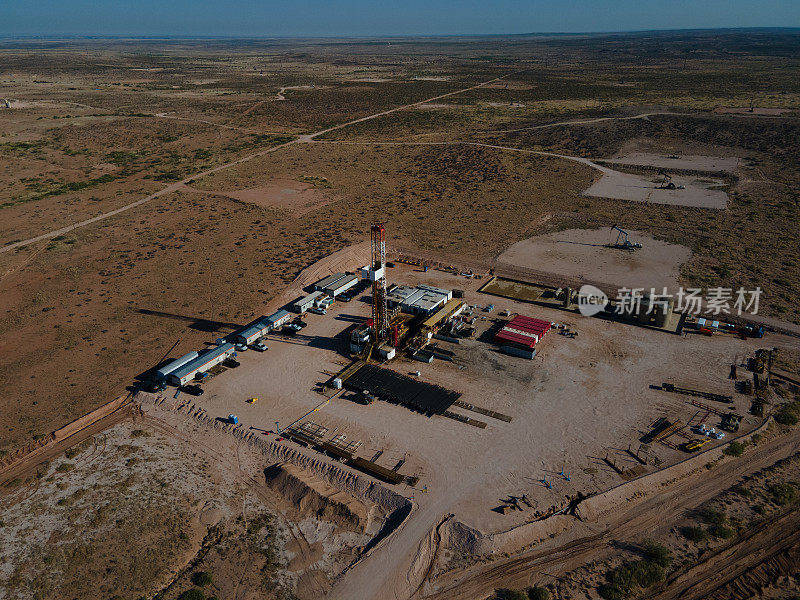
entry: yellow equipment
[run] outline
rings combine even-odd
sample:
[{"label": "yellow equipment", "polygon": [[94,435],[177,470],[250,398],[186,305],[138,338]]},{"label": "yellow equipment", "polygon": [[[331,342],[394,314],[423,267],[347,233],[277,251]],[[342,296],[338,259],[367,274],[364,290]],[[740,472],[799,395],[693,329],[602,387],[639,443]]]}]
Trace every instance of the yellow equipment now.
[{"label": "yellow equipment", "polygon": [[703,440],[694,440],[687,442],[684,446],[685,450],[689,452],[695,452],[701,449],[703,445],[711,441],[711,439],[705,439]]},{"label": "yellow equipment", "polygon": [[247,402],[252,404],[256,402],[259,399],[256,397],[252,397],[254,398],[249,398],[248,397]]}]

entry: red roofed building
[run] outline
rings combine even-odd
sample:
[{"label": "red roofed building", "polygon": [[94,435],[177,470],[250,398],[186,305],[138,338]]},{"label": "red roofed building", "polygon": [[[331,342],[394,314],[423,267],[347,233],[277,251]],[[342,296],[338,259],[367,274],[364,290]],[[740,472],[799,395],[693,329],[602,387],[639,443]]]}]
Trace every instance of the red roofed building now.
[{"label": "red roofed building", "polygon": [[506,324],[495,336],[495,342],[501,344],[503,350],[508,353],[532,359],[536,352],[535,346],[551,328],[551,323],[544,320],[519,315]]}]

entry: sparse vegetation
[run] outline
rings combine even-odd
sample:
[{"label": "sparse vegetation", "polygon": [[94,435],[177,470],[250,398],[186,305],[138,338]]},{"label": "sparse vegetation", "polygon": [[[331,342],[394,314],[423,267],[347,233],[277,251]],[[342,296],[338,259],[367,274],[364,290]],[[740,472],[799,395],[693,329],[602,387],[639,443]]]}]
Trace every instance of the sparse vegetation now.
[{"label": "sparse vegetation", "polygon": [[[101,222],[4,254],[2,339],[26,340],[3,365],[0,383],[14,394],[0,409],[4,447],[14,448],[83,414],[116,395],[178,338],[197,346],[251,319],[254,308],[274,300],[299,271],[325,255],[361,240],[377,215],[390,223],[396,243],[485,262],[519,239],[574,226],[606,228],[613,222],[692,248],[691,258],[681,267],[682,284],[764,289],[760,313],[800,323],[800,289],[798,177],[797,115],[767,119],[711,113],[718,106],[757,104],[796,109],[800,104],[797,36],[773,32],[685,33],[539,40],[524,35],[509,41],[405,40],[387,52],[382,43],[337,41],[322,44],[185,40],[164,50],[164,42],[109,42],[97,53],[92,42],[58,44],[57,52],[5,42],[0,54],[22,97],[31,97],[31,105],[0,126],[4,193],[0,245],[24,240],[113,210],[191,176],[197,182]],[[13,573],[12,581],[36,597],[140,597],[198,545],[197,505],[177,502],[182,488],[162,472],[149,477],[155,496],[133,508],[126,497],[138,488],[134,479],[117,480],[112,491],[97,488],[86,474],[97,457],[117,461],[120,471],[137,472],[148,464],[149,433],[139,429],[101,453],[69,448],[47,484],[44,471],[10,481],[7,486],[51,486],[59,520],[86,531],[84,538],[65,535],[33,549],[31,560]],[[743,157],[737,177],[723,176],[731,201],[726,211],[686,210],[675,206],[628,203],[580,196],[596,173],[581,164],[476,146],[374,146],[367,142],[382,139],[440,142],[470,140],[591,157],[608,156],[641,143],[688,153],[716,148],[725,155]],[[762,523],[797,501],[798,489],[788,478],[740,489],[699,514],[699,524],[679,529],[697,553],[745,531],[755,514]],[[648,540],[625,555],[642,554],[610,571],[600,593],[606,598],[641,596],[671,568],[671,546]],[[230,538],[250,557],[267,595],[285,564],[273,518],[247,507],[247,532],[237,523]],[[201,172],[295,139],[299,135],[469,86],[502,75],[504,81],[332,131],[323,137],[367,144],[297,144],[204,177]],[[306,182],[328,200],[299,219],[287,209],[244,202],[227,193],[260,189],[266,181]],[[168,596],[196,600],[212,593],[226,576],[210,555],[184,569]],[[566,119],[627,115],[661,106],[680,114],[539,128]],[[786,388],[779,391],[775,422],[787,427],[800,421],[800,402]],[[544,587],[497,591],[497,598],[550,598]],[[272,99],[277,89],[311,82],[315,87],[285,90],[286,102]],[[724,453],[741,457],[746,445],[733,441]],[[412,75],[444,75],[440,81],[415,80]],[[205,330],[182,319],[203,316]],[[376,81],[352,81],[356,72]]]},{"label": "sparse vegetation", "polygon": [[193,581],[196,585],[200,587],[204,587],[211,584],[213,580],[211,573],[206,571],[202,571],[197,573],[193,576]]},{"label": "sparse vegetation", "polygon": [[651,561],[664,568],[668,567],[671,563],[672,559],[670,550],[663,545],[651,540],[646,540],[642,546],[643,552],[647,560]]},{"label": "sparse vegetation", "polygon": [[495,591],[495,596],[496,600],[527,600],[528,597],[526,593],[520,590],[516,590],[504,588],[502,588]]},{"label": "sparse vegetation", "polygon": [[643,560],[627,562],[607,574],[607,583],[601,586],[598,591],[601,597],[607,600],[622,600],[630,597],[641,589],[646,589],[664,580],[664,570],[662,566],[650,559]]},{"label": "sparse vegetation", "polygon": [[723,453],[730,456],[737,457],[741,456],[744,452],[746,447],[744,443],[735,441],[732,441],[723,451]]},{"label": "sparse vegetation", "polygon": [[681,527],[681,532],[684,537],[690,541],[697,543],[705,540],[708,536],[706,530],[700,527],[696,526]]},{"label": "sparse vegetation", "polygon": [[729,539],[734,536],[735,532],[733,528],[720,524],[716,524],[711,526],[709,530],[712,535],[718,538],[723,539]]},{"label": "sparse vegetation", "polygon": [[528,589],[527,594],[528,596],[528,600],[551,600],[551,596],[550,591],[543,587],[536,586]]},{"label": "sparse vegetation", "polygon": [[703,521],[710,525],[725,525],[728,521],[727,515],[721,510],[709,507],[704,509],[700,512],[700,516]]},{"label": "sparse vegetation", "polygon": [[795,426],[800,418],[800,400],[794,400],[796,401],[782,404],[775,415],[775,421],[782,425]]},{"label": "sparse vegetation", "polygon": [[773,501],[780,506],[784,506],[798,502],[798,490],[796,485],[792,483],[777,483],[770,487],[769,491]]}]

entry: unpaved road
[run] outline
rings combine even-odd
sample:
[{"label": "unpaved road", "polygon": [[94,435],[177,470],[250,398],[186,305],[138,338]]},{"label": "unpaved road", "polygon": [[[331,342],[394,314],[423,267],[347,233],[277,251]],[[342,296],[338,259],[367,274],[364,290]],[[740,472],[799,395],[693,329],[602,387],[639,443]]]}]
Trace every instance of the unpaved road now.
[{"label": "unpaved road", "polygon": [[18,477],[23,477],[35,469],[39,464],[52,459],[60,455],[70,448],[95,435],[113,427],[131,417],[131,404],[124,404],[113,412],[93,422],[71,436],[58,441],[49,446],[43,447],[42,451],[34,452],[19,461],[9,465],[0,471],[0,486]]},{"label": "unpaved road", "polygon": [[607,121],[622,120],[630,120],[645,119],[654,116],[661,115],[684,116],[699,116],[695,113],[686,113],[662,111],[656,112],[646,112],[631,116],[615,117],[601,117],[583,120],[571,120],[558,122],[515,129],[501,130],[493,130],[482,132],[484,134],[494,134],[511,133],[532,130],[542,129],[565,125],[580,125],[589,124]]},{"label": "unpaved road", "polygon": [[547,583],[546,575],[560,575],[590,561],[604,558],[613,552],[608,543],[610,539],[637,541],[645,537],[653,537],[660,529],[667,529],[687,511],[718,495],[720,491],[734,485],[741,477],[769,466],[800,451],[800,431],[796,431],[751,449],[738,459],[726,459],[714,467],[712,476],[705,470],[672,484],[664,490],[641,501],[614,512],[610,515],[592,523],[576,523],[575,527],[534,550],[513,557],[475,566],[443,575],[434,583],[435,593],[426,596],[420,595],[414,597],[441,600],[472,600],[485,597],[498,587],[522,588],[538,581]]},{"label": "unpaved road", "polygon": [[52,238],[116,215],[139,206],[149,201],[178,190],[191,181],[269,154],[296,143],[311,141],[315,138],[326,133],[394,113],[405,109],[414,107],[443,98],[473,90],[500,80],[513,74],[513,72],[475,85],[406,105],[401,106],[363,117],[310,134],[302,135],[290,141],[246,156],[193,175],[170,185],[155,193],[116,209],[53,231],[48,232],[35,237],[5,245],[0,250],[0,254],[34,243]]}]

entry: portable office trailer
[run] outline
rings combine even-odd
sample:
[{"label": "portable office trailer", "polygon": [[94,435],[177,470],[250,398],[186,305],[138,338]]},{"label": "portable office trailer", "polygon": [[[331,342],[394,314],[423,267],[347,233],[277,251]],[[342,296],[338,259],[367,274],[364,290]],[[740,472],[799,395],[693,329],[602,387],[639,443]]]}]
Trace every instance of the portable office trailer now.
[{"label": "portable office trailer", "polygon": [[250,326],[235,336],[234,340],[237,343],[247,345],[251,345],[268,332],[270,327],[268,323],[264,322]]},{"label": "portable office trailer", "polygon": [[310,308],[314,306],[317,299],[321,297],[323,294],[322,290],[318,290],[297,301],[293,306],[293,308],[296,312],[301,314],[306,312]]},{"label": "portable office trailer", "polygon": [[355,275],[348,275],[339,279],[335,282],[323,288],[323,291],[330,296],[334,297],[355,286],[358,282],[358,277]]},{"label": "portable office trailer", "polygon": [[191,351],[183,356],[170,362],[156,372],[156,376],[160,379],[166,379],[168,375],[199,356],[197,351]]},{"label": "portable office trailer", "polygon": [[[225,337],[225,341],[231,342],[237,344],[249,345],[257,341],[260,337],[269,332],[270,328],[270,324],[267,316],[261,316],[250,323],[241,329],[234,332]],[[219,339],[217,343],[219,344]]]},{"label": "portable office trailer", "polygon": [[344,278],[347,274],[340,272],[331,275],[317,282],[314,286],[315,290],[322,290],[334,284],[338,281]]},{"label": "portable office trailer", "polygon": [[290,320],[292,314],[287,311],[282,309],[274,313],[266,318],[270,330],[273,330],[281,326]]},{"label": "portable office trailer", "polygon": [[225,343],[210,349],[202,353],[194,359],[168,375],[169,382],[177,386],[181,386],[193,380],[198,373],[204,372],[216,365],[222,362],[235,353],[234,345],[230,343]]}]

